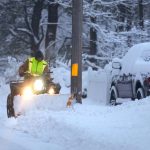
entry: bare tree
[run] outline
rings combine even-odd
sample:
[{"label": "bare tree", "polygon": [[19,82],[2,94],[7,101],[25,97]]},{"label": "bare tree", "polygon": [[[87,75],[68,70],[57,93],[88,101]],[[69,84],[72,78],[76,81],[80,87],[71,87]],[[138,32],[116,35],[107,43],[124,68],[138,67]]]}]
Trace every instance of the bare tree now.
[{"label": "bare tree", "polygon": [[46,35],[46,46],[47,48],[50,41],[55,41],[56,37],[56,33],[58,18],[58,3],[55,3],[55,0],[49,0],[48,7],[48,23]]},{"label": "bare tree", "polygon": [[[92,26],[91,25],[90,32],[90,55],[96,55],[97,53],[97,33],[96,29]],[[92,17],[91,15],[90,19],[92,24],[95,24],[96,22],[96,17]],[[92,58],[89,60],[93,63],[97,60],[93,58]]]},{"label": "bare tree", "polygon": [[143,7],[143,0],[139,0],[138,2],[139,8],[139,25],[141,29],[144,29],[144,20]]},{"label": "bare tree", "polygon": [[[43,33],[43,29],[41,27],[42,32],[42,36],[40,37],[39,33],[40,27],[40,23],[42,10],[43,8],[44,0],[37,0],[39,1],[35,1],[35,5],[34,5],[32,17],[31,23],[31,27],[30,29],[30,25],[28,26],[28,30],[32,33],[30,37],[31,37],[31,50],[34,52],[38,50],[41,42],[42,41],[44,37]],[[26,23],[28,24],[30,24],[29,23],[27,19],[26,18]]]}]

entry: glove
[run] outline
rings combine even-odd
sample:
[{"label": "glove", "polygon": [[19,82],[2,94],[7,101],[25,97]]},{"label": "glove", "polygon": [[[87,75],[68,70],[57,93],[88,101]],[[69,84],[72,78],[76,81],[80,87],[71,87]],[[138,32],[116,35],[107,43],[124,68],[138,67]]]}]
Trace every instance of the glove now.
[{"label": "glove", "polygon": [[19,69],[19,73],[20,77],[23,77],[25,75],[23,66],[20,66]]}]

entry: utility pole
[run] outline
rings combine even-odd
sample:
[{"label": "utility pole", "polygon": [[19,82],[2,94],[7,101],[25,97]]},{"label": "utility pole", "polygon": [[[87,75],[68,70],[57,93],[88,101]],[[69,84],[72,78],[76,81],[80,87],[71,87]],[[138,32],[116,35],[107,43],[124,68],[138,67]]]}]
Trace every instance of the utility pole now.
[{"label": "utility pole", "polygon": [[75,94],[74,95],[78,103],[82,103],[82,27],[83,9],[83,0],[72,0],[72,44],[71,61],[71,94]]}]

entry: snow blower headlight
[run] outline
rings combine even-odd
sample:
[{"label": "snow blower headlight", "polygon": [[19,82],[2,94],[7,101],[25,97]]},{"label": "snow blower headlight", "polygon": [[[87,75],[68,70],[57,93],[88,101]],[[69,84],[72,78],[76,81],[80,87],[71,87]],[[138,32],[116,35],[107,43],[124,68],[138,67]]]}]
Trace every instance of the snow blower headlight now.
[{"label": "snow blower headlight", "polygon": [[37,81],[36,79],[33,85],[34,92],[35,91],[42,91],[44,89],[44,85],[43,80],[39,79]]},{"label": "snow blower headlight", "polygon": [[26,96],[31,96],[33,94],[32,89],[31,87],[25,87],[23,91],[23,95]]},{"label": "snow blower headlight", "polygon": [[49,91],[47,92],[51,95],[55,94],[55,92],[54,87],[50,87]]}]

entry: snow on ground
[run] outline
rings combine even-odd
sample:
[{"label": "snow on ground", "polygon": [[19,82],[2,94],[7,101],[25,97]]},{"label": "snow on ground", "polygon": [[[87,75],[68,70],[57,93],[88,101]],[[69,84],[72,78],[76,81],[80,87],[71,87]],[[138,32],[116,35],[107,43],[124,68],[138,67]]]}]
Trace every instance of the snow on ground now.
[{"label": "snow on ground", "polygon": [[[96,104],[93,99],[84,99],[82,104],[75,104],[71,107],[67,109],[63,102],[60,104],[64,107],[60,107],[59,103],[59,99],[52,103],[49,102],[51,98],[46,98],[43,94],[39,97],[35,96],[34,99],[40,102],[38,106],[34,109],[31,109],[21,116],[17,118],[12,118],[8,119],[6,115],[6,98],[9,92],[8,85],[4,85],[0,87],[0,99],[1,97],[0,106],[0,149],[5,150],[46,150],[50,149],[55,150],[84,150],[82,149],[91,150],[135,150],[149,150],[150,148],[149,142],[150,136],[150,97],[144,99],[139,101],[129,101],[125,102],[121,105],[116,106],[100,105]],[[68,89],[64,86],[69,83],[67,78],[61,78],[57,79],[63,84],[61,93],[65,93],[69,92],[69,87]],[[61,70],[56,69],[57,73],[62,71],[65,75],[66,72]],[[45,105],[41,104],[41,99],[44,100],[44,104]],[[57,107],[58,105],[58,109],[50,109]],[[47,106],[47,108],[43,107],[43,105]],[[48,105],[52,105],[49,109]]]}]

